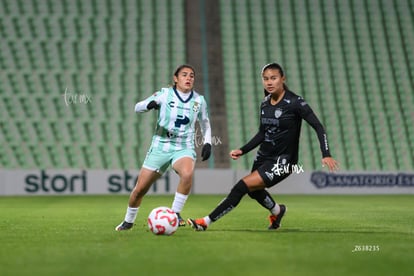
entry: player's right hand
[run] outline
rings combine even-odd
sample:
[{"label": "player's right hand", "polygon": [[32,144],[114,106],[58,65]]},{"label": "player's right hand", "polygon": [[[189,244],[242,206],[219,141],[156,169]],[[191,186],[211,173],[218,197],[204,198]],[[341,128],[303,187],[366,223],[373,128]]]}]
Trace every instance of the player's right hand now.
[{"label": "player's right hand", "polygon": [[332,172],[339,170],[339,162],[338,162],[334,159],[331,157],[326,157],[322,159],[322,167],[323,167],[327,166],[329,171]]},{"label": "player's right hand", "polygon": [[152,101],[148,103],[147,108],[149,110],[154,109],[158,110],[160,107],[158,103],[156,101],[152,100]]},{"label": "player's right hand", "polygon": [[229,153],[230,157],[234,160],[237,160],[243,153],[240,149],[236,149],[229,152],[231,153]]}]

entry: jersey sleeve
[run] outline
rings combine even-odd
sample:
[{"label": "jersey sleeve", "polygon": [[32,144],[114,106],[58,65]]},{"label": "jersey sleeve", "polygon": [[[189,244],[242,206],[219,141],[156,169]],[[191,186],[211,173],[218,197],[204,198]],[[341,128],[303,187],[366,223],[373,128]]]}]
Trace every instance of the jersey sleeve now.
[{"label": "jersey sleeve", "polygon": [[262,143],[262,140],[263,142],[265,136],[264,131],[263,132],[260,128],[259,130],[253,138],[243,146],[239,149],[241,150],[243,155],[246,154]]},{"label": "jersey sleeve", "polygon": [[297,102],[298,106],[299,114],[316,132],[319,141],[321,153],[322,153],[322,157],[329,157],[331,156],[326,132],[323,126],[320,121],[311,108],[306,102],[303,98],[299,97]]},{"label": "jersey sleeve", "polygon": [[158,103],[156,104],[161,104],[163,95],[167,92],[166,91],[165,89],[161,89],[161,90],[156,92],[152,95],[145,99],[135,104],[134,112],[141,113],[146,112],[148,111],[147,106],[150,103],[148,102],[154,101]]},{"label": "jersey sleeve", "polygon": [[204,144],[208,143],[211,144],[211,127],[210,123],[208,110],[207,103],[203,97],[202,100],[203,98],[200,111],[198,115],[198,118],[202,134],[204,138]]},{"label": "jersey sleeve", "polygon": [[[258,132],[243,146],[239,149],[241,150],[243,155],[246,154],[255,148],[262,143],[265,137],[265,132],[264,128],[262,124],[260,124]],[[266,100],[262,101],[261,106],[262,107],[265,101]]]}]

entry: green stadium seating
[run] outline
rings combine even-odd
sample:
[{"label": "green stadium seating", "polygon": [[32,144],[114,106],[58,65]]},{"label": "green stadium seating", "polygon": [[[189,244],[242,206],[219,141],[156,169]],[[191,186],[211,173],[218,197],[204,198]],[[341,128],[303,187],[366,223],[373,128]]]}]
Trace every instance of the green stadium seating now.
[{"label": "green stadium seating", "polygon": [[[251,114],[252,110],[257,110],[257,101],[252,100],[241,87],[249,87],[249,96],[255,92],[259,98],[261,87],[258,74],[260,66],[268,62],[277,61],[283,65],[287,74],[289,87],[307,100],[326,127],[334,156],[341,162],[342,170],[412,170],[414,166],[413,151],[413,81],[413,52],[409,50],[413,47],[414,22],[409,1],[317,1],[296,0],[292,1],[231,1],[221,0],[223,53],[227,106],[233,106],[237,98],[242,98],[241,108],[228,110],[228,119],[230,147],[239,147],[252,136],[252,126],[243,124],[258,124],[243,119]],[[301,161],[307,169],[319,169],[320,150],[313,130],[304,124],[301,141]]]},{"label": "green stadium seating", "polygon": [[[165,4],[161,1],[144,0],[108,1],[45,1],[5,1],[0,2],[0,26],[1,42],[0,65],[2,72],[0,81],[1,133],[1,150],[0,167],[14,168],[136,168],[141,165],[146,152],[141,148],[149,146],[154,126],[155,113],[135,115],[133,111],[134,104],[170,82],[172,72],[178,64],[185,62],[184,1],[179,0]],[[80,99],[86,95],[92,100],[87,104]],[[139,157],[134,153],[139,151]]]},{"label": "green stadium seating", "polygon": [[[185,1],[142,0],[108,1],[89,0],[85,1],[56,0],[18,1],[0,0],[0,109],[0,168],[136,168],[141,165],[151,140],[156,118],[154,113],[134,115],[133,108],[135,103],[171,82],[171,74],[177,64],[185,63],[186,49],[193,41],[186,41],[185,28]],[[358,1],[288,0],[220,0],[224,82],[230,148],[240,147],[252,137],[258,126],[258,107],[263,96],[259,71],[265,63],[276,61],[285,67],[289,88],[303,96],[312,107],[326,127],[332,150],[344,170],[412,170],[414,166],[414,115],[413,111],[414,101],[414,30],[413,5],[411,0],[388,1],[374,0]],[[300,161],[306,170],[320,169],[320,150],[313,129],[304,124],[301,138]],[[249,169],[254,153],[240,162],[231,162],[234,169]],[[85,94],[91,99],[90,103],[81,102]]]}]

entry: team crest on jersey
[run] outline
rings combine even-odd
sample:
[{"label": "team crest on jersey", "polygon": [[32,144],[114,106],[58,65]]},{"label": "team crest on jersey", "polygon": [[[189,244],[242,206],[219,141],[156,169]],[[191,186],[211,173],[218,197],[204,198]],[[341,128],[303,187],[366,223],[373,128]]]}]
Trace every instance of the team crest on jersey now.
[{"label": "team crest on jersey", "polygon": [[193,109],[194,112],[198,112],[200,109],[200,104],[198,102],[194,102]]},{"label": "team crest on jersey", "polygon": [[279,118],[282,114],[282,110],[280,109],[276,109],[274,114],[275,116],[275,118]]}]

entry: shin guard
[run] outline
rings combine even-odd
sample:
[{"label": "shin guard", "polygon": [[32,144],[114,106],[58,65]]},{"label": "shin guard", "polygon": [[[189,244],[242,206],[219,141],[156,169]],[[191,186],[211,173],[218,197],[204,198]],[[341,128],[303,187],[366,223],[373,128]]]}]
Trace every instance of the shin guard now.
[{"label": "shin guard", "polygon": [[229,212],[238,205],[243,196],[247,193],[248,193],[248,188],[243,180],[240,180],[232,189],[231,191],[225,199],[211,212],[209,216],[213,222],[217,220]]},{"label": "shin guard", "polygon": [[261,205],[265,208],[269,210],[271,210],[276,204],[274,200],[270,194],[269,195],[268,191],[263,189],[264,190],[259,190],[247,193],[253,199],[254,199]]}]

